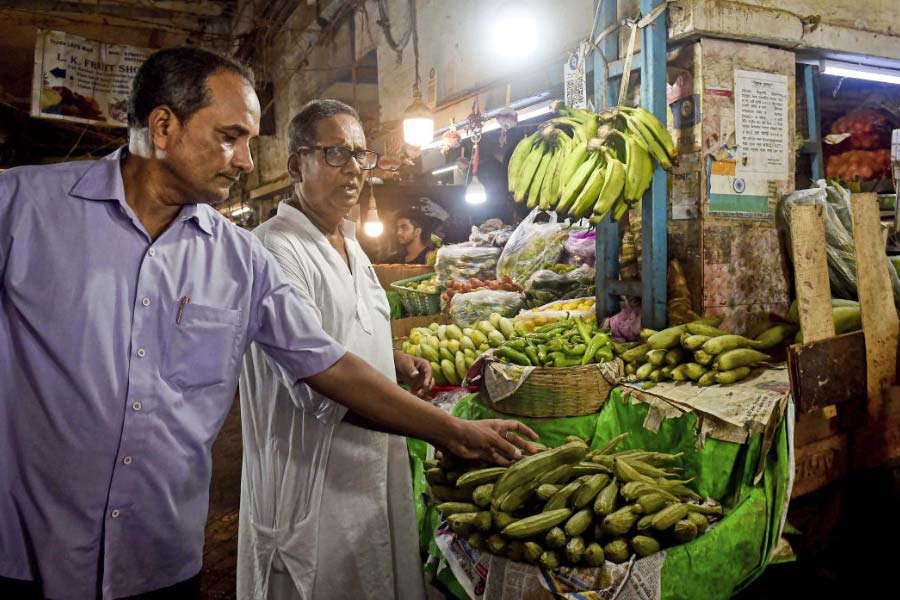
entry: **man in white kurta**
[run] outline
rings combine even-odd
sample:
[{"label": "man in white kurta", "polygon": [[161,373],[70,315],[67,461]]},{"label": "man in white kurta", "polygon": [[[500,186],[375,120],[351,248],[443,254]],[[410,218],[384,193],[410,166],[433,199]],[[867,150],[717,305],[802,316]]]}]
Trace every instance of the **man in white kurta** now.
[{"label": "man in white kurta", "polygon": [[[278,592],[292,582],[303,598],[421,598],[424,590],[405,438],[369,430],[341,421],[347,409],[300,384],[288,389],[278,366],[256,345],[245,356],[240,388],[244,442],[238,573],[239,598],[295,598],[289,585],[287,595]],[[278,261],[328,335],[393,379],[395,375],[387,299],[370,262],[356,240],[353,222],[344,221],[344,238],[350,267],[302,212],[284,202],[279,205],[277,215],[253,231]]]}]

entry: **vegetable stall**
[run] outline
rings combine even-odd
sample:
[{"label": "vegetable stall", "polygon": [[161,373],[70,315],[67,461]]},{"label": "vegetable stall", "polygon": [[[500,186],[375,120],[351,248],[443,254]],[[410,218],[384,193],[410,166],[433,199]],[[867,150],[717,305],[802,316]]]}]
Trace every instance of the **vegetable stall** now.
[{"label": "vegetable stall", "polygon": [[[808,142],[777,155],[744,152],[754,132],[746,129],[711,146],[706,115],[687,101],[698,102],[693,82],[704,77],[729,90],[708,101],[719,129],[727,116],[751,118],[759,101],[784,112],[768,134],[791,149],[798,134],[795,103],[774,95],[742,105],[739,95],[763,82],[795,99],[797,82],[793,52],[757,44],[701,39],[666,53],[663,27],[663,64],[689,74],[670,84],[667,120],[631,101],[590,110],[555,101],[543,121],[524,126],[505,163],[509,197],[531,211],[499,243],[475,229],[469,241],[439,248],[434,273],[392,283],[414,321],[396,339],[397,348],[430,361],[438,386],[435,402],[466,419],[518,418],[541,434],[539,452],[508,467],[468,463],[411,439],[421,546],[427,575],[449,595],[461,598],[641,597],[658,598],[728,598],[746,588],[772,564],[794,557],[783,535],[790,501],[836,481],[865,453],[874,467],[899,457],[895,382],[899,280],[882,243],[879,199],[856,192],[885,189],[888,130],[895,125],[888,111],[846,109],[829,124],[828,157],[811,155]],[[647,19],[642,26],[641,90],[655,74],[648,25],[663,12],[642,2]],[[595,91],[630,71],[630,55],[626,64],[595,69]],[[852,405],[868,407],[868,415],[837,434],[835,414],[850,413]],[[605,98],[626,100],[627,82]],[[871,432],[886,442],[875,448]],[[838,458],[824,464],[822,452]],[[841,376],[828,381],[829,368]]]}]

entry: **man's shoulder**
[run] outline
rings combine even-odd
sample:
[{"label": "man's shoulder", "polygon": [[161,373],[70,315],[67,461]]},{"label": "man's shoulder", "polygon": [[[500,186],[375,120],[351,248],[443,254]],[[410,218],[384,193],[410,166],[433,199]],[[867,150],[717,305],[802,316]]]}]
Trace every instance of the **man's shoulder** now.
[{"label": "man's shoulder", "polygon": [[303,232],[298,230],[289,220],[276,215],[266,221],[255,228],[252,233],[268,250],[277,250],[305,244],[311,241]]},{"label": "man's shoulder", "polygon": [[31,165],[14,167],[0,173],[0,188],[4,188],[11,195],[21,192],[39,195],[35,193],[42,191],[48,192],[53,191],[66,194],[97,161],[74,161],[45,165]]}]

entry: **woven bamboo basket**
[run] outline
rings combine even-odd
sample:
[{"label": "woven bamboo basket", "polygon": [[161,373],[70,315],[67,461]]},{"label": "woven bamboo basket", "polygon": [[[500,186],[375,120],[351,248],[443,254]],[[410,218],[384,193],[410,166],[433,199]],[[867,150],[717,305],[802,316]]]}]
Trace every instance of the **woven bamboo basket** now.
[{"label": "woven bamboo basket", "polygon": [[619,378],[620,366],[616,363],[555,368],[534,368],[517,388],[516,383],[523,371],[523,367],[495,362],[485,364],[479,401],[498,412],[525,417],[556,417],[577,416],[595,413],[602,407]]}]

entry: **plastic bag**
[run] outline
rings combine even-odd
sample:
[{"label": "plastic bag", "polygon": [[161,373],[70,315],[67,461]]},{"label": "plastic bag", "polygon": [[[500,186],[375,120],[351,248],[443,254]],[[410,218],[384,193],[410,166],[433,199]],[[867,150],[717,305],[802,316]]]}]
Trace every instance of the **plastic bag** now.
[{"label": "plastic bag", "polygon": [[438,250],[435,268],[439,285],[445,285],[449,280],[466,281],[472,278],[477,278],[483,280],[492,280],[497,278],[496,273],[497,263],[501,253],[499,248],[487,246],[481,247],[468,243],[458,244],[443,246]]},{"label": "plastic bag", "polygon": [[594,230],[589,230],[571,234],[564,244],[565,256],[565,262],[569,264],[595,266],[596,246],[596,234]]},{"label": "plastic bag", "polygon": [[526,311],[521,312],[514,318],[515,325],[520,327],[528,333],[536,328],[556,321],[559,319],[580,317],[587,322],[596,320],[595,297],[582,297],[569,300],[562,300],[550,303],[546,305]]},{"label": "plastic bag", "polygon": [[530,308],[542,306],[555,301],[591,296],[595,295],[595,269],[586,265],[582,266],[567,272],[559,272],[547,269],[537,271],[529,277],[524,286],[526,306]]},{"label": "plastic bag", "polygon": [[546,263],[556,263],[560,257],[569,234],[585,230],[582,228],[574,228],[565,223],[558,223],[556,212],[549,213],[550,221],[545,223],[535,223],[536,217],[543,212],[535,208],[517,227],[504,248],[497,266],[498,277],[508,276],[521,285]]},{"label": "plastic bag", "polygon": [[604,320],[601,326],[609,328],[612,337],[614,341],[636,341],[640,339],[641,325],[641,308],[639,304],[625,305],[620,312]]},{"label": "plastic bag", "polygon": [[[783,199],[779,206],[779,210],[785,224],[786,245],[789,253],[792,253],[790,226],[790,217],[791,207],[798,205],[822,205],[825,225],[826,255],[829,268],[830,285],[833,297],[855,300],[858,298],[857,276],[852,230],[847,230],[835,207],[842,211],[849,206],[844,190],[825,185],[824,180],[819,180],[815,188],[798,191]],[[885,254],[885,264],[889,271],[895,305],[900,308],[900,278]]]},{"label": "plastic bag", "polygon": [[449,312],[452,320],[461,327],[469,326],[480,320],[486,319],[490,314],[495,312],[506,317],[511,317],[517,314],[523,307],[523,294],[516,292],[490,290],[486,289],[454,295],[450,301]]},{"label": "plastic bag", "polygon": [[498,219],[489,219],[480,226],[473,226],[470,234],[469,241],[472,245],[479,246],[493,246],[499,248],[503,248],[508,241],[514,230],[513,226],[504,225],[502,221]]}]

